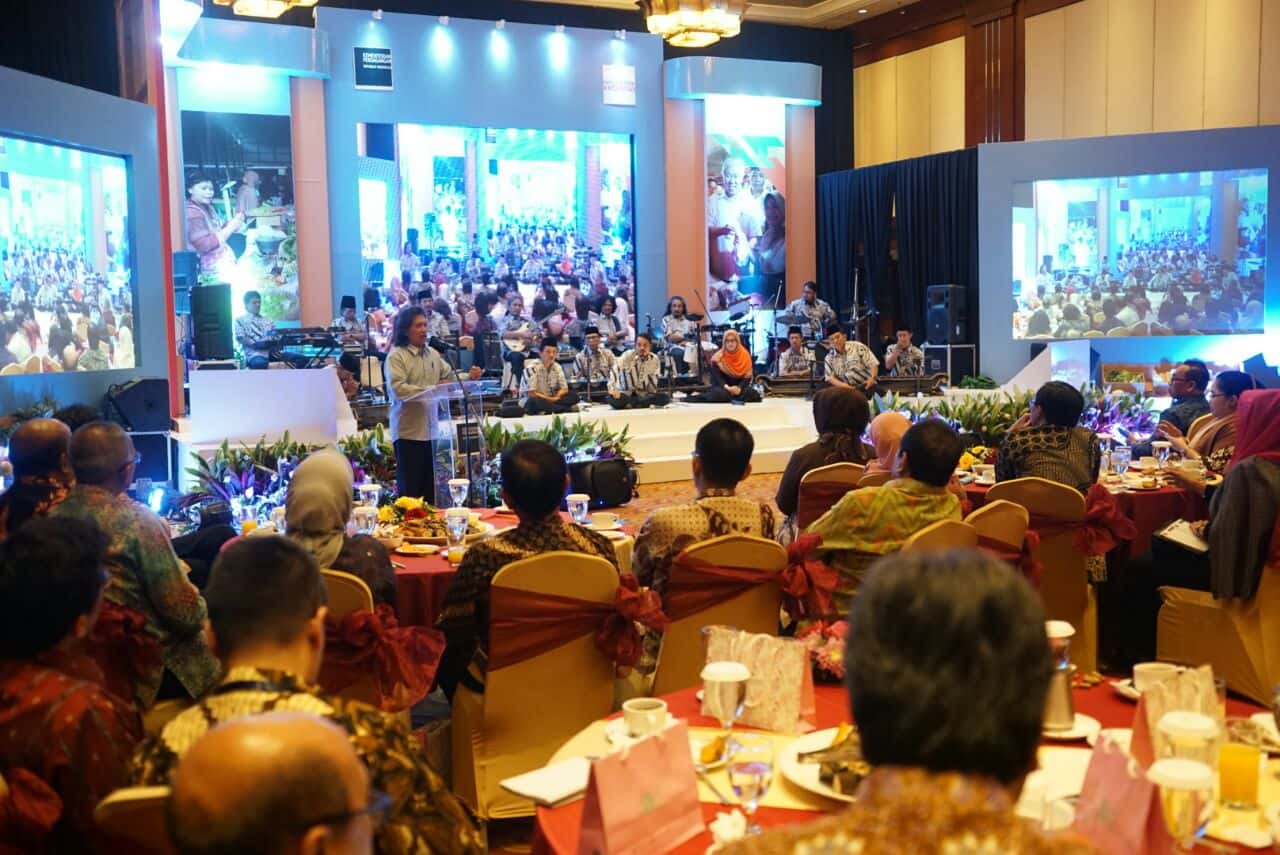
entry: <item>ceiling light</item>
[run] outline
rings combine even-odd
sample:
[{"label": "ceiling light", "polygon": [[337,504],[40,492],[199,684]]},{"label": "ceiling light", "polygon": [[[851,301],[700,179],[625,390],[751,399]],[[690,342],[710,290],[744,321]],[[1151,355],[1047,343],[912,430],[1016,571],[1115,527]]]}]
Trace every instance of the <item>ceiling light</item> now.
[{"label": "ceiling light", "polygon": [[380,9],[376,9],[371,13],[374,20],[379,21],[383,20],[383,10],[379,8]]},{"label": "ceiling light", "polygon": [[557,24],[554,31],[558,34],[564,34],[566,30],[565,25],[561,24]]},{"label": "ceiling light", "polygon": [[250,17],[269,18],[278,18],[287,11],[294,8],[305,8],[314,7],[319,0],[213,0],[216,5],[231,6],[234,14]]},{"label": "ceiling light", "polygon": [[748,0],[636,0],[645,17],[649,31],[662,37],[673,46],[691,48],[706,47],[722,39],[738,35]]},{"label": "ceiling light", "polygon": [[504,30],[506,26],[506,22],[505,19],[500,19],[495,22],[496,29],[500,30]]},{"label": "ceiling light", "polygon": [[440,25],[445,27],[449,26],[450,20],[450,16],[446,15],[441,15],[438,19]]},{"label": "ceiling light", "polygon": [[866,8],[862,8],[857,10],[858,14],[867,14],[868,10]]}]

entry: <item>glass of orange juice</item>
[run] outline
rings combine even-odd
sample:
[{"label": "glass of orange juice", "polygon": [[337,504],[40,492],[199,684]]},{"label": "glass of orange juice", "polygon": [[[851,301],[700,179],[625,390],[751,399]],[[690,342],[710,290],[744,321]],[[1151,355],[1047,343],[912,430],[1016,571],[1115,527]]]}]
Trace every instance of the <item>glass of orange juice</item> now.
[{"label": "glass of orange juice", "polygon": [[241,521],[241,534],[246,536],[258,528],[258,524],[255,518],[250,517]]},{"label": "glass of orange juice", "polygon": [[1225,807],[1242,810],[1256,809],[1258,805],[1259,782],[1261,761],[1260,747],[1239,742],[1226,742],[1221,746],[1219,754],[1219,770],[1220,800]]}]

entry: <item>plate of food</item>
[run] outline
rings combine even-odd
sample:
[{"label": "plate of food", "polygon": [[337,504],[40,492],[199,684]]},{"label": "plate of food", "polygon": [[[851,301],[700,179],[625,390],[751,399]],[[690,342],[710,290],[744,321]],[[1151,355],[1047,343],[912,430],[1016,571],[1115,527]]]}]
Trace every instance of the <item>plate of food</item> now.
[{"label": "plate of food", "polygon": [[403,543],[394,550],[396,554],[407,556],[423,556],[435,554],[440,551],[441,547],[433,544]]},{"label": "plate of food", "polygon": [[692,735],[690,737],[690,748],[695,765],[701,766],[703,770],[713,770],[721,767],[726,763],[727,736],[723,734],[709,738]]},{"label": "plate of food", "polygon": [[798,738],[779,751],[778,766],[785,778],[800,788],[824,797],[839,801],[852,802],[857,786],[870,771],[870,766],[862,758],[859,734],[851,724],[843,724],[839,727],[817,731]]},{"label": "plate of food", "polygon": [[[429,516],[424,518],[408,519],[401,522],[399,532],[409,544],[427,544],[441,546],[447,545],[447,537],[443,518],[436,516]],[[475,542],[494,530],[493,523],[479,522],[474,519],[470,521],[465,541],[469,544]]]},{"label": "plate of food", "polygon": [[1138,491],[1151,491],[1158,490],[1162,485],[1160,479],[1150,476],[1145,477],[1131,478],[1126,478],[1124,483],[1127,488]]}]

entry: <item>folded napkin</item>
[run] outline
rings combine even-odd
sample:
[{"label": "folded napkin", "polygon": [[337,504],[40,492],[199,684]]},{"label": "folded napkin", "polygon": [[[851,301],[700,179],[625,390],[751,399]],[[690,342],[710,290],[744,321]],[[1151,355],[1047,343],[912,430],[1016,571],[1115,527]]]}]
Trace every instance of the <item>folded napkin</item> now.
[{"label": "folded napkin", "polygon": [[552,806],[581,795],[587,787],[591,766],[587,758],[577,757],[500,781],[501,786],[514,794],[531,800],[538,804]]}]

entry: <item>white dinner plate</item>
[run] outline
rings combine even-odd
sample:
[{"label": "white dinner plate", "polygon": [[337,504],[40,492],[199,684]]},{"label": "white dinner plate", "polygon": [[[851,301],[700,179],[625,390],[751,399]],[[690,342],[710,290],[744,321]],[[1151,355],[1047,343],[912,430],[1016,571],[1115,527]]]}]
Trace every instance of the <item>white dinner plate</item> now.
[{"label": "white dinner plate", "polygon": [[1131,678],[1121,680],[1111,681],[1110,685],[1117,694],[1128,700],[1136,702],[1141,698],[1141,694],[1134,686]]},{"label": "white dinner plate", "polygon": [[778,751],[778,768],[784,777],[796,786],[813,793],[831,799],[844,802],[854,802],[854,796],[840,793],[819,780],[820,763],[799,763],[798,754],[829,748],[838,732],[838,728],[830,728],[803,735]]},{"label": "white dinner plate", "polygon": [[620,521],[613,524],[605,526],[600,526],[593,523],[588,523],[585,527],[593,531],[601,532],[620,531],[623,527]]},{"label": "white dinner plate", "polygon": [[1097,733],[1102,728],[1098,719],[1076,712],[1073,727],[1069,729],[1053,731],[1046,729],[1041,732],[1044,738],[1055,741],[1069,741],[1084,740]]}]

